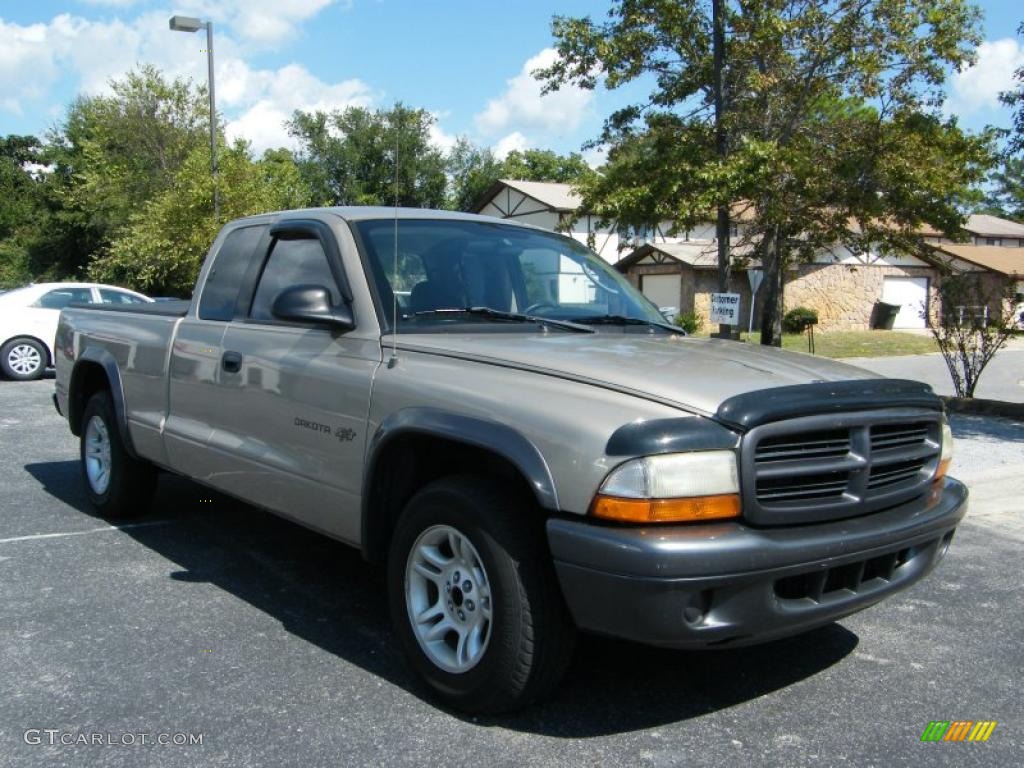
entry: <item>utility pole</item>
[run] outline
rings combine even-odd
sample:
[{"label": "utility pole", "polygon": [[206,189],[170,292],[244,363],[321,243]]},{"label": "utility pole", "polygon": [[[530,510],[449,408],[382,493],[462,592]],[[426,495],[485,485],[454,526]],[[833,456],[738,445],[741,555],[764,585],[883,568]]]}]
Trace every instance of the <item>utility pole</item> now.
[{"label": "utility pole", "polygon": [[[724,163],[728,153],[728,140],[724,119],[723,75],[724,61],[724,0],[712,0],[713,44],[713,79],[714,125],[716,154],[720,163]],[[719,202],[717,209],[716,232],[718,272],[718,291],[723,294],[729,292],[730,246],[730,218],[729,201]],[[724,337],[730,335],[732,326],[725,324],[719,324],[719,335]]]},{"label": "utility pole", "polygon": [[211,173],[213,185],[213,198],[214,220],[219,223],[219,205],[218,172],[216,139],[217,127],[215,99],[214,72],[213,27],[212,21],[204,21],[197,18],[177,15],[170,18],[168,27],[173,31],[194,33],[202,29],[206,30],[207,45],[206,50],[208,69],[208,89],[210,120],[210,135]]}]

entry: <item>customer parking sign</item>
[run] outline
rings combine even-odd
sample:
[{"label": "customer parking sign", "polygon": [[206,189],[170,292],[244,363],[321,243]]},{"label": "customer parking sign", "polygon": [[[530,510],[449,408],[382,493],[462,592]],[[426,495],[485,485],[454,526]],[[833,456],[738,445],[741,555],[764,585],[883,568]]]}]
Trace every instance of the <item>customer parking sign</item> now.
[{"label": "customer parking sign", "polygon": [[740,294],[734,293],[713,293],[711,296],[711,303],[710,322],[713,324],[718,324],[739,325]]}]

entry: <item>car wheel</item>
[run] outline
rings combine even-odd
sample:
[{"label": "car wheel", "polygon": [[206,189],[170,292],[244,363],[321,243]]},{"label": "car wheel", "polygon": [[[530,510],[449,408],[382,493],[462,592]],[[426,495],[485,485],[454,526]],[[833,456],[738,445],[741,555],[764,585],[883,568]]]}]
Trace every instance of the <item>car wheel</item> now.
[{"label": "car wheel", "polygon": [[27,338],[19,338],[7,342],[0,349],[0,367],[5,375],[11,379],[25,381],[37,379],[42,375],[46,367],[48,355],[44,346],[36,340]]},{"label": "car wheel", "polygon": [[519,708],[542,697],[558,682],[573,650],[575,630],[558,586],[540,521],[532,504],[508,493],[508,489],[481,477],[455,477],[434,482],[417,493],[402,512],[392,540],[388,565],[389,602],[395,630],[415,672],[437,696],[453,707],[472,713],[494,713]]},{"label": "car wheel", "polygon": [[113,519],[132,517],[143,513],[147,509],[155,487],[156,471],[152,464],[131,457],[125,449],[118,426],[110,393],[103,391],[93,395],[86,404],[82,419],[80,433],[80,453],[82,474],[87,494],[91,502],[104,517]]}]

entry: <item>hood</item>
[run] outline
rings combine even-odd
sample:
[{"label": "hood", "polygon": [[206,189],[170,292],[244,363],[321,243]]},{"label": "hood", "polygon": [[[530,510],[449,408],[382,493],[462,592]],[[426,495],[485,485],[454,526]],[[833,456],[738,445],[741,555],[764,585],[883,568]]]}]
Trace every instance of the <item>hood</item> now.
[{"label": "hood", "polygon": [[588,335],[555,331],[546,333],[411,334],[400,337],[400,348],[537,371],[625,392],[705,414],[714,414],[725,399],[758,390],[809,383],[881,378],[869,371],[828,359],[733,341],[640,333],[596,333]]}]

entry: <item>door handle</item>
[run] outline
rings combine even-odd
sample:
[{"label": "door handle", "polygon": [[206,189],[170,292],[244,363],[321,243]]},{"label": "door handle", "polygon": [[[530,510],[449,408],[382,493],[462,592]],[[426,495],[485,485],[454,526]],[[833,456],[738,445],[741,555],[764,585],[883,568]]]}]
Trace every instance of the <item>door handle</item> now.
[{"label": "door handle", "polygon": [[222,367],[224,371],[231,373],[239,373],[241,368],[243,357],[240,353],[232,351],[225,351],[222,357]]}]

